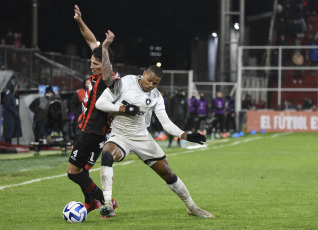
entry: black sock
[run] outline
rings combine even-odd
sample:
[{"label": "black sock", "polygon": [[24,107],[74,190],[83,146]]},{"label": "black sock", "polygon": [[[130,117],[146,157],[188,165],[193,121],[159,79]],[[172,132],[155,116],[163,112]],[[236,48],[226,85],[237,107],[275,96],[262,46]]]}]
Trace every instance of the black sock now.
[{"label": "black sock", "polygon": [[69,179],[73,181],[80,186],[84,194],[86,193],[86,194],[90,195],[94,198],[98,200],[99,200],[103,205],[104,201],[102,190],[101,191],[92,180],[84,171],[81,172],[77,174],[72,174],[68,173],[68,175]]},{"label": "black sock", "polygon": [[[94,201],[94,196],[93,198],[90,194],[86,193],[82,188],[82,191],[84,195],[85,199],[85,203],[89,204],[90,203]],[[85,173],[88,177],[89,175],[89,171],[87,169],[83,168],[84,175]]]},{"label": "black sock", "polygon": [[96,199],[99,200],[102,205],[106,204],[105,203],[105,202],[102,190],[97,186],[91,191],[90,195]]}]

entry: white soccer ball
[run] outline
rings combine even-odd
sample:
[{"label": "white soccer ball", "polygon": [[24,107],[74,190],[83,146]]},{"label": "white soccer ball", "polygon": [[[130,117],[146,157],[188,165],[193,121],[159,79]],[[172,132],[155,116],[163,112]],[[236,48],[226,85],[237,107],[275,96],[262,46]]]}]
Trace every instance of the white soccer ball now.
[{"label": "white soccer ball", "polygon": [[80,202],[74,201],[72,201],[66,205],[63,210],[63,214],[64,218],[67,222],[74,223],[81,223],[85,221],[87,215],[87,211],[85,206]]}]

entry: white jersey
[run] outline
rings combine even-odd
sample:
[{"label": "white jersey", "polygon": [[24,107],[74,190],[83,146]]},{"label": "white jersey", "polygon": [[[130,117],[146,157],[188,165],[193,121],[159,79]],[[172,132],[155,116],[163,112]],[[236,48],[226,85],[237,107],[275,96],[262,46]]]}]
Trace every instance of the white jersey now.
[{"label": "white jersey", "polygon": [[[165,107],[163,98],[160,93],[156,88],[148,92],[143,91],[138,82],[143,76],[128,75],[116,81],[112,89],[108,88],[105,90],[96,103],[96,107],[101,110],[107,112],[111,112],[114,118],[111,126],[112,132],[124,135],[131,139],[139,139],[152,138],[149,134],[147,128],[150,124],[152,113],[154,111],[165,130],[169,133],[175,136],[180,137],[184,131],[183,131],[171,122],[165,111]],[[119,110],[119,106],[124,105],[124,101],[130,104],[133,104],[139,107],[140,112],[136,116],[120,113],[115,113]],[[112,108],[109,107],[109,102],[113,102]]]}]

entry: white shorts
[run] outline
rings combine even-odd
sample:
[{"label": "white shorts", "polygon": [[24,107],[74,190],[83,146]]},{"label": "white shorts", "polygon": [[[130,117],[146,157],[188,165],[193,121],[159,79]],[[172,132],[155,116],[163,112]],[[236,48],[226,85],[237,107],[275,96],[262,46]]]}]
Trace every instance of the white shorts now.
[{"label": "white shorts", "polygon": [[137,156],[146,164],[150,166],[157,162],[157,161],[165,159],[166,157],[165,153],[163,151],[153,138],[152,138],[150,134],[149,134],[151,138],[150,139],[148,135],[144,140],[132,140],[130,139],[126,136],[111,132],[108,137],[106,143],[111,142],[116,144],[123,152],[123,157],[117,161],[122,161],[125,157],[129,155],[130,151],[134,151]]}]

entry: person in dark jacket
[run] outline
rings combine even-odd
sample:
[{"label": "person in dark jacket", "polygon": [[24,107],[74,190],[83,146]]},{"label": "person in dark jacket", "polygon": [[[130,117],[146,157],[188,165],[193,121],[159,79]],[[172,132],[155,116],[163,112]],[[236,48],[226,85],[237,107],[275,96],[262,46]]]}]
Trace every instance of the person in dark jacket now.
[{"label": "person in dark jacket", "polygon": [[195,132],[196,130],[197,112],[197,100],[195,96],[193,95],[192,97],[188,99],[188,106],[189,114],[188,127],[187,129],[192,132]]},{"label": "person in dark jacket", "polygon": [[227,96],[226,99],[226,107],[225,105],[226,111],[226,129],[229,134],[231,130],[232,131],[235,133],[236,133],[236,123],[235,118],[236,120],[235,106],[235,102],[233,97],[229,96]]},{"label": "person in dark jacket", "polygon": [[51,86],[47,86],[45,92],[44,96],[39,97],[33,100],[29,106],[29,108],[34,114],[33,125],[33,129],[35,140],[35,141],[39,141],[39,139],[43,138],[45,139],[50,133],[50,131],[46,128],[46,124],[48,117],[48,111],[50,99],[54,94],[53,90]]},{"label": "person in dark jacket", "polygon": [[19,107],[18,84],[14,81],[12,80],[4,99],[4,104],[3,125],[3,137],[7,143],[11,143],[12,142],[12,138],[18,137],[22,137],[22,133],[21,122],[19,114]]},{"label": "person in dark jacket", "polygon": [[[178,87],[177,94],[173,96],[170,100],[168,104],[168,114],[172,122],[176,125],[181,129],[184,130],[185,128],[185,124],[187,123],[188,113],[188,105],[186,97],[183,95],[183,91],[182,87]],[[169,134],[169,146],[167,147],[171,147],[173,136]],[[179,146],[181,146],[180,142],[180,138],[177,139],[178,145]]]}]

